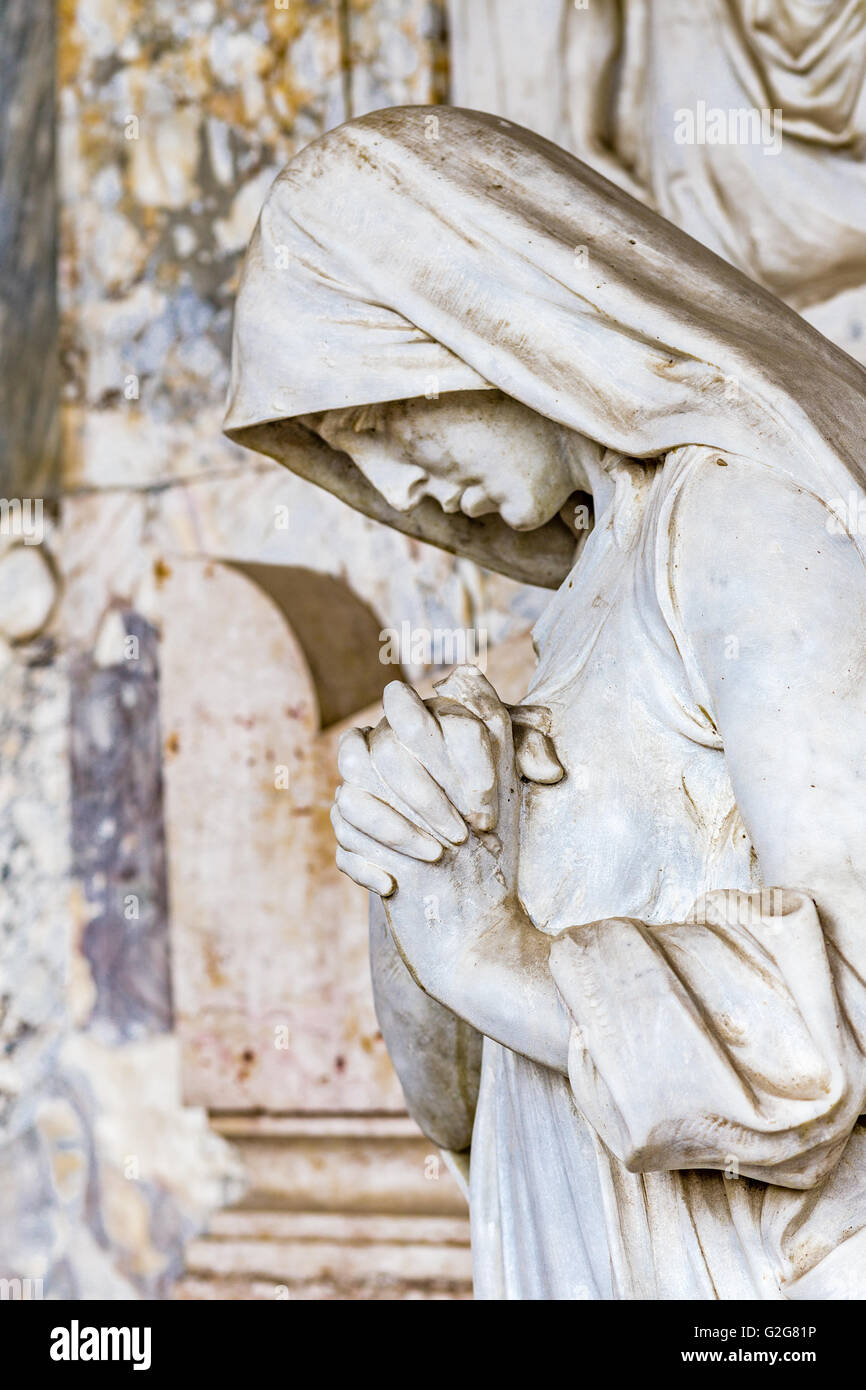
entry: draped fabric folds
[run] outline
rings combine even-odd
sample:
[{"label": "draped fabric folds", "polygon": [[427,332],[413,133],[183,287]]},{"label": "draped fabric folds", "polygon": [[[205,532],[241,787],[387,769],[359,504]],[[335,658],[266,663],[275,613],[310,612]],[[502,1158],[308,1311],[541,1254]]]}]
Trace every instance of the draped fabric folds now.
[{"label": "draped fabric folds", "polygon": [[569,1077],[578,1106],[614,1154],[632,1170],[716,1168],[794,1188],[810,1186],[833,1170],[863,1105],[864,1063],[856,1041],[840,1009],[821,925],[813,902],[801,894],[776,889],[749,894],[724,889],[705,895],[686,922],[653,927],[627,920],[603,921],[557,937],[551,948],[551,967],[557,984],[579,1023],[570,1034]]},{"label": "draped fabric folds", "polygon": [[498,519],[444,519],[429,498],[412,515],[390,510],[347,461],[293,422],[297,416],[327,409],[492,386],[621,455],[653,459],[684,444],[698,443],[747,455],[780,469],[827,501],[863,488],[862,441],[866,434],[866,373],[772,295],[560,148],[500,118],[453,108],[410,107],[377,112],[333,130],[295,156],[272,187],[247,254],[236,307],[227,433],[240,443],[268,454],[389,524],[527,579],[556,587],[570,569],[573,549],[558,520],[526,536],[507,535]]}]

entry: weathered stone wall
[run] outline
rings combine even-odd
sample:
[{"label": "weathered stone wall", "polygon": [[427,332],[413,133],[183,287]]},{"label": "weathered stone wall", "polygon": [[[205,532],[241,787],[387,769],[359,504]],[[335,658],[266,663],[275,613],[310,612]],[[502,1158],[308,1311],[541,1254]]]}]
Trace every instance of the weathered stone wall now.
[{"label": "weathered stone wall", "polygon": [[[404,1287],[466,1293],[465,1226],[457,1193],[418,1197],[429,1147],[413,1137],[373,1019],[367,982],[364,895],[335,886],[323,846],[334,749],[326,727],[370,702],[396,670],[377,665],[379,628],[482,632],[490,644],[528,630],[540,597],[383,529],[221,437],[232,307],[241,256],[270,181],[292,152],[348,115],[391,103],[441,100],[447,79],[443,5],[436,0],[62,0],[58,8],[57,197],[60,212],[61,502],[58,518],[46,509],[43,545],[17,548],[11,573],[0,559],[3,823],[0,1275],[43,1278],[47,1297],[167,1297],[182,1269],[188,1240],[243,1189],[239,1153],[275,1157],[276,1119],[262,1141],[218,1137],[201,1108],[293,1111],[277,1176],[253,1179],[279,1207],[330,1201],[286,1175],[299,1151],[331,1164],[328,1191],[344,1193],[380,1152],[394,1176],[391,1208],[356,1185],[357,1224],[367,1218],[371,1253],[353,1286],[309,1268],[308,1289],[328,1297]],[[270,1297],[281,1270],[263,1270],[248,1240],[237,1271],[204,1258],[201,1286]],[[23,40],[39,49],[30,108],[50,110],[47,6],[11,6],[29,15]],[[299,729],[320,745],[318,782],[294,778],[291,798],[280,801],[273,770],[296,756]],[[303,849],[313,874],[300,896],[285,898],[280,835]],[[293,1268],[319,1218],[299,1213],[284,1257]],[[47,488],[41,443],[17,488]],[[302,1116],[325,1111],[338,1129],[307,1133]],[[430,1262],[440,1229],[460,1259]],[[275,1054],[273,1033],[284,1020],[292,1045]],[[30,377],[52,398],[51,368]],[[43,257],[39,293],[53,303]],[[419,1212],[410,1242],[399,1222]],[[338,1116],[362,1112],[353,1132]]]},{"label": "weathered stone wall", "polygon": [[57,255],[57,211],[53,170],[55,151],[55,90],[53,65],[50,58],[56,32],[54,0],[6,0],[0,11],[0,486],[4,497],[43,497],[56,486],[58,413],[57,300],[54,268]]}]

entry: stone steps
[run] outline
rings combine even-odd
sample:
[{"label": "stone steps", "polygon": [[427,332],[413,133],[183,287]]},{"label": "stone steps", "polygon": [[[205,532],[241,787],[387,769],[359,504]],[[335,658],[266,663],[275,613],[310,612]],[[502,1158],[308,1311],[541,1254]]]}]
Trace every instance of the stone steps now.
[{"label": "stone steps", "polygon": [[471,1260],[468,1219],[252,1210],[235,1208],[219,1213],[207,1235],[191,1242],[187,1249],[187,1274],[176,1292],[180,1298],[261,1298],[265,1299],[471,1297]]},{"label": "stone steps", "polygon": [[211,1116],[212,1125],[229,1139],[243,1161],[249,1186],[243,1202],[215,1213],[206,1233],[192,1240],[186,1250],[186,1272],[174,1293],[185,1300],[303,1300],[468,1299],[473,1297],[469,1225],[465,1199],[440,1154],[406,1116],[336,1117],[245,1116]]}]

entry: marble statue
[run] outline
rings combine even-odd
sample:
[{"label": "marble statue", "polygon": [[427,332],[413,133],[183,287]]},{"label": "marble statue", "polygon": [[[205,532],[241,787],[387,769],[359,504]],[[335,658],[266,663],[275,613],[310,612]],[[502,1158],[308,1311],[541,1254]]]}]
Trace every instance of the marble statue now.
[{"label": "marble statue", "polygon": [[345,737],[334,819],[339,867],[375,895],[370,950],[379,1018],[411,1112],[434,1142],[462,1156],[469,1183],[476,1296],[488,1299],[853,1299],[866,1297],[866,782],[866,574],[863,533],[866,372],[771,293],[572,156],[505,120],[457,109],[415,107],[377,112],[331,132],[299,153],[273,185],[248,253],[237,304],[228,433],[389,525],[556,593],[533,633],[539,662],[524,703],[507,707],[478,669],[461,666],[425,701],[401,681],[385,689],[383,722]]}]

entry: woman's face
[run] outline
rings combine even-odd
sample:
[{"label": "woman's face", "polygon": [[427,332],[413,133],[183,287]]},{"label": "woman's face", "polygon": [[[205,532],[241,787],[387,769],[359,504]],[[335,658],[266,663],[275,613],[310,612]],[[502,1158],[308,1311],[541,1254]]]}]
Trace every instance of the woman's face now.
[{"label": "woman's face", "polygon": [[578,485],[569,458],[567,431],[497,390],[450,393],[436,400],[421,398],[302,416],[301,421],[337,449],[347,453],[367,479],[396,511],[409,511],[424,497],[433,497],[445,512],[461,511],[470,518],[497,511],[514,530],[530,530],[545,524],[560,510]]}]

